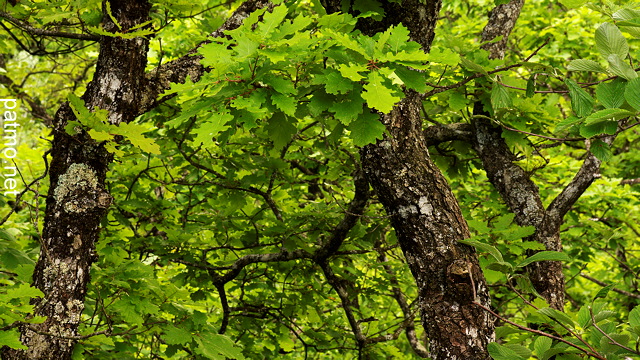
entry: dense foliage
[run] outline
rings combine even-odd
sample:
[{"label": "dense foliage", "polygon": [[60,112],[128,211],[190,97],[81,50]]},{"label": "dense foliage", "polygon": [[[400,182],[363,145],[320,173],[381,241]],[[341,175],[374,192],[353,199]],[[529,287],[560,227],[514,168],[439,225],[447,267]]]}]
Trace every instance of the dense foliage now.
[{"label": "dense foliage", "polygon": [[[74,359],[162,358],[167,359],[418,358],[424,338],[415,304],[417,289],[384,210],[373,194],[363,188],[358,148],[382,138],[385,131],[378,114],[389,112],[408,88],[426,94],[423,106],[424,128],[470,122],[479,101],[518,158],[517,162],[538,186],[543,204],[548,205],[575,175],[589,151],[603,162],[600,176],[566,215],[561,231],[564,252],[547,252],[541,243],[526,240],[534,231],[533,226],[518,226],[504,201],[488,180],[473,147],[463,139],[430,142],[430,154],[447,177],[474,235],[463,242],[476,248],[492,293],[492,310],[498,318],[497,341],[488,348],[494,359],[621,359],[638,357],[640,330],[638,180],[638,116],[640,109],[640,80],[635,70],[640,54],[640,5],[623,1],[594,3],[578,0],[526,2],[509,40],[505,59],[490,59],[479,40],[489,12],[500,0],[449,1],[444,3],[431,51],[426,55],[401,24],[370,38],[355,30],[358,19],[385,17],[376,1],[354,1],[355,15],[326,12],[318,1],[299,1],[253,12],[240,27],[208,41],[196,50],[208,73],[174,85],[160,96],[161,104],[131,123],[109,124],[106,111],[89,111],[80,97],[94,70],[98,36],[151,36],[148,71],[183,55],[216,30],[238,4],[210,2],[153,2],[151,27],[114,35],[100,30],[102,12],[98,2],[74,1],[65,4],[39,1],[0,2],[1,98],[19,98],[16,165],[20,170],[21,197],[0,196],[0,346],[22,348],[16,323],[41,323],[28,299],[44,295],[30,285],[38,250],[48,183],[47,173],[48,127],[59,103],[68,100],[78,120],[67,127],[67,133],[86,132],[116,157],[106,178],[113,203],[102,225]],[[567,294],[565,313],[549,307],[533,288],[523,267],[539,260],[563,260]],[[85,34],[86,38],[36,36],[20,25],[26,22],[51,32]]]}]

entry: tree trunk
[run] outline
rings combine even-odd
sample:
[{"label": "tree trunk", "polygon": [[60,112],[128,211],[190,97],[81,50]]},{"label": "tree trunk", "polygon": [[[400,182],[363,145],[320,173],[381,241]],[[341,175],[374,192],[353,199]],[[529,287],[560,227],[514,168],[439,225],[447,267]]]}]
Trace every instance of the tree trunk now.
[{"label": "tree trunk", "polygon": [[[363,168],[368,179],[389,216],[419,290],[419,304],[423,325],[429,338],[429,349],[432,359],[488,359],[487,344],[494,340],[494,324],[488,313],[474,305],[474,301],[489,308],[490,298],[488,289],[474,250],[470,247],[459,244],[458,240],[469,237],[469,231],[458,204],[442,174],[430,158],[422,131],[422,121],[419,116],[421,107],[422,95],[406,90],[406,98],[396,105],[390,114],[381,116],[388,132],[384,139],[361,149]],[[411,39],[421,44],[423,49],[428,52],[433,39],[437,17],[441,4],[439,0],[406,0],[400,3],[381,1],[386,17],[378,22],[370,18],[360,19],[357,26],[363,33],[371,36],[401,22],[410,30]],[[326,0],[322,2],[329,13],[342,8],[339,0]]]},{"label": "tree trunk", "polygon": [[406,98],[387,116],[383,119],[389,133],[383,140],[363,148],[361,154],[364,169],[371,184],[390,217],[399,242],[419,290],[419,307],[421,311],[423,325],[428,335],[432,359],[488,359],[487,344],[494,340],[494,324],[488,313],[473,304],[474,300],[489,308],[490,298],[488,289],[474,250],[456,241],[469,237],[468,228],[450,188],[442,174],[431,160],[423,137],[419,115],[421,100],[419,94],[408,93]]},{"label": "tree trunk", "polygon": [[[562,251],[559,233],[560,222],[545,217],[546,213],[537,186],[523,169],[515,163],[516,157],[509,149],[502,135],[502,128],[493,124],[489,118],[490,114],[484,110],[482,104],[478,102],[474,107],[474,115],[483,115],[472,120],[475,136],[474,147],[481,159],[488,178],[501,195],[506,204],[515,215],[515,222],[521,226],[535,226],[536,232],[526,240],[536,241],[545,245],[546,250]],[[497,6],[492,12],[489,20],[482,33],[482,43],[503,36],[500,41],[485,44],[483,48],[489,51],[489,58],[504,58],[508,37],[518,18],[525,0],[512,0],[511,2]],[[538,293],[546,300],[550,307],[563,311],[565,287],[561,261],[545,261],[530,264],[527,268],[532,284]]]},{"label": "tree trunk", "polygon": [[[52,159],[49,175],[51,185],[48,194],[40,254],[33,276],[34,285],[44,293],[44,298],[31,300],[35,307],[35,315],[48,317],[44,323],[21,326],[21,340],[28,350],[3,349],[2,358],[6,360],[21,359],[44,359],[59,360],[70,359],[78,335],[77,331],[83,309],[91,265],[95,259],[95,243],[98,239],[100,221],[111,203],[111,197],[105,188],[105,178],[112,156],[84,132],[72,137],[66,133],[65,127],[69,121],[75,120],[75,115],[66,102],[58,110],[54,119]],[[130,122],[138,111],[139,98],[143,86],[148,40],[142,37],[128,40],[117,37],[103,37],[95,75],[83,97],[87,106],[91,109],[97,107],[108,110],[110,123]],[[149,20],[150,2],[135,0],[111,0],[111,15],[115,17],[122,29],[118,29],[105,10],[105,31],[124,31]]]}]

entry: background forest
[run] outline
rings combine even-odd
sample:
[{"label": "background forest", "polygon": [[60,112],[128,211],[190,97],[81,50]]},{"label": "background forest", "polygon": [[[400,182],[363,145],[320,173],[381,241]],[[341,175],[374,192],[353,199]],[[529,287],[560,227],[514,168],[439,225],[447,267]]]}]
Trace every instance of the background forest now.
[{"label": "background forest", "polygon": [[640,3],[625,1],[544,0],[264,1],[19,1],[0,1],[0,106],[4,105],[0,203],[0,343],[2,359],[507,359],[640,359],[640,261],[638,115],[640,111]]}]

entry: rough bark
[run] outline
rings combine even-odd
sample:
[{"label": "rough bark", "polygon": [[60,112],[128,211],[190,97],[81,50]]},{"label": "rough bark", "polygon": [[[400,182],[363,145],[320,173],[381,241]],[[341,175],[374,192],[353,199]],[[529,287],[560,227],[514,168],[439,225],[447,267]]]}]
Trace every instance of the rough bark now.
[{"label": "rough bark", "polygon": [[362,149],[361,154],[364,169],[371,184],[388,214],[419,290],[419,303],[423,325],[427,333],[432,359],[488,359],[486,348],[489,342],[493,341],[493,323],[486,312],[472,303],[475,301],[488,307],[490,302],[489,292],[473,248],[461,245],[456,241],[469,237],[469,231],[458,204],[442,174],[431,160],[423,137],[419,115],[421,101],[419,94],[408,93],[406,98],[388,115],[382,118],[390,133],[383,140]]},{"label": "rough bark", "polygon": [[[457,242],[469,236],[468,228],[455,198],[443,175],[430,159],[423,134],[420,116],[421,94],[406,90],[406,98],[396,105],[390,114],[381,117],[388,131],[384,139],[361,149],[361,158],[366,176],[390,218],[407,261],[419,290],[419,305],[423,324],[429,339],[429,350],[432,359],[488,359],[487,346],[494,338],[494,325],[488,314],[475,305],[474,301],[489,307],[490,299],[488,289],[474,250]],[[425,51],[429,51],[441,2],[437,0],[419,1],[407,0],[400,3],[381,1],[386,16],[380,23],[369,19],[360,21],[357,27],[369,36],[402,22],[410,31],[412,40],[420,43]],[[341,9],[339,0],[327,0],[322,3],[329,12]]]},{"label": "rough bark", "polygon": [[[489,114],[480,103],[475,103],[474,114],[478,116],[473,121],[475,136],[474,147],[481,159],[488,177],[514,215],[516,223],[521,226],[535,226],[536,232],[526,240],[541,242],[548,251],[562,251],[559,233],[560,223],[544,221],[546,212],[542,203],[537,185],[531,180],[529,175],[519,165],[515,164],[516,157],[510,150],[502,137],[502,128],[494,124],[488,118]],[[482,41],[486,42],[502,35],[502,40],[485,44],[483,48],[488,49],[490,58],[503,58],[505,53],[508,37],[514,27],[525,0],[514,0],[509,3],[497,6],[492,12],[489,20],[482,33]],[[527,267],[530,279],[535,289],[547,302],[551,307],[562,311],[564,307],[564,278],[561,262],[553,261],[533,263]]]},{"label": "rough bark", "polygon": [[[21,330],[21,340],[29,349],[23,350],[3,349],[2,358],[7,360],[20,359],[49,359],[62,360],[70,358],[76,341],[91,265],[95,258],[95,243],[98,239],[100,219],[105,215],[112,199],[105,187],[105,177],[112,157],[84,132],[74,136],[68,135],[64,128],[69,121],[75,120],[74,113],[66,102],[58,110],[54,119],[50,188],[48,195],[40,254],[33,276],[34,285],[44,293],[43,299],[32,299],[35,315],[48,317],[43,324],[22,325]],[[83,97],[89,109],[98,107],[109,111],[109,120],[113,123],[132,121],[138,111],[139,97],[144,84],[144,71],[149,40],[142,38],[127,40],[116,37],[103,37],[95,75]],[[124,0],[111,0],[112,14],[125,30],[147,21],[151,5],[146,1]],[[105,13],[105,30],[110,31],[118,30]]]}]

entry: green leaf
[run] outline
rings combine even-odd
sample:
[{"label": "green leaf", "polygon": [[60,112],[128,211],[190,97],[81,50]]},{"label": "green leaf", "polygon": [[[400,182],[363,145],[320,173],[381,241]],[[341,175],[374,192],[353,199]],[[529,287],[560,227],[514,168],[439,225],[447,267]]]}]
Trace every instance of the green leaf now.
[{"label": "green leaf", "polygon": [[503,263],[504,260],[500,252],[497,248],[493,246],[476,240],[467,239],[465,240],[458,240],[458,242],[474,247],[480,251],[486,252],[492,255],[498,262]]},{"label": "green leaf", "polygon": [[357,119],[359,115],[363,113],[364,107],[364,101],[361,97],[359,91],[352,91],[347,95],[343,101],[339,102],[336,101],[329,109],[329,111],[333,112],[336,119],[340,120],[341,123],[345,125],[349,125],[352,121]]},{"label": "green leaf", "polygon": [[382,137],[386,129],[384,125],[378,119],[378,114],[366,113],[351,123],[348,128],[350,131],[350,136],[356,146],[360,146],[361,147],[376,142],[376,140],[384,138]]},{"label": "green leaf", "polygon": [[184,329],[170,325],[166,327],[166,328],[162,337],[166,342],[168,344],[185,344],[189,343],[192,339],[191,334]]},{"label": "green leaf", "polygon": [[494,111],[501,108],[507,108],[512,106],[512,100],[509,91],[503,86],[495,82],[492,87],[491,94],[491,103]]},{"label": "green leaf", "polygon": [[594,154],[599,160],[604,161],[608,161],[612,159],[613,155],[610,148],[608,144],[596,138],[591,144],[590,149],[589,147],[590,152]]},{"label": "green leaf", "polygon": [[394,55],[397,54],[406,47],[409,40],[410,31],[403,25],[399,24],[392,29],[391,33],[387,42],[387,46],[391,48],[390,49]]},{"label": "green leaf", "polygon": [[603,104],[607,108],[620,108],[624,104],[625,98],[625,89],[627,82],[626,82],[619,78],[612,81],[602,83],[597,86],[596,91],[596,96],[599,102]]},{"label": "green leaf", "polygon": [[586,118],[584,124],[586,125],[590,125],[606,121],[616,121],[636,114],[627,110],[614,108],[612,109],[604,109],[593,113]]},{"label": "green leaf", "polygon": [[20,340],[20,334],[17,329],[13,329],[6,331],[0,331],[0,347],[7,346],[14,349],[19,349],[26,350],[29,348],[22,344]]},{"label": "green leaf", "polygon": [[532,74],[527,81],[526,91],[525,96],[528,98],[530,98],[534,96],[535,94],[535,74]]},{"label": "green leaf", "polygon": [[552,251],[541,251],[529,257],[517,265],[517,267],[524,267],[534,262],[541,261],[567,261],[571,260],[568,255],[562,252]]},{"label": "green leaf", "polygon": [[413,89],[417,91],[422,93],[427,91],[428,87],[426,84],[426,78],[425,73],[405,68],[407,67],[397,67],[394,71],[398,77],[408,88]]},{"label": "green leaf", "polygon": [[148,152],[154,154],[160,154],[160,148],[158,144],[153,140],[144,136],[143,133],[148,131],[150,131],[143,126],[139,124],[129,123],[120,123],[113,131],[114,133],[119,134],[125,137],[134,146],[138,148],[144,152]]},{"label": "green leaf", "polygon": [[487,348],[490,355],[494,360],[526,360],[526,359],[517,354],[515,351],[503,345],[494,342],[489,344]]},{"label": "green leaf", "polygon": [[584,71],[606,73],[606,69],[596,62],[592,60],[584,59],[579,59],[575,60],[572,60],[566,68],[570,71]]},{"label": "green leaf", "polygon": [[578,8],[582,6],[588,2],[590,0],[560,0],[560,1],[565,7],[570,8]]},{"label": "green leaf", "polygon": [[257,31],[262,37],[267,37],[268,34],[272,34],[276,28],[280,25],[286,16],[288,11],[288,7],[281,5],[273,8],[272,12],[267,12],[264,14],[262,23],[259,24]]},{"label": "green leaf", "polygon": [[15,287],[9,288],[6,293],[1,296],[8,300],[12,299],[27,298],[43,297],[44,295],[41,290],[38,289],[27,284],[23,283]]},{"label": "green leaf", "polygon": [[364,79],[364,75],[361,75],[360,72],[364,72],[369,71],[365,65],[359,64],[350,63],[348,64],[340,64],[338,69],[343,77],[355,82],[359,81]]},{"label": "green leaf", "polygon": [[603,58],[608,59],[610,55],[615,54],[621,59],[625,59],[628,55],[629,49],[626,39],[617,26],[609,22],[605,22],[598,27],[595,34],[596,46]]},{"label": "green leaf", "polygon": [[570,116],[560,121],[556,126],[554,133],[561,133],[569,129],[573,126],[575,125],[583,122],[583,119],[572,116]]},{"label": "green leaf", "polygon": [[476,73],[488,74],[487,70],[486,70],[480,65],[464,57],[461,57],[460,62],[462,66],[468,70],[469,70]]},{"label": "green leaf", "polygon": [[194,144],[197,146],[201,144],[205,144],[205,147],[213,144],[213,138],[217,136],[221,132],[230,127],[226,125],[229,121],[233,120],[233,116],[228,113],[215,112],[210,114],[200,125],[197,129],[192,132],[197,136],[194,139]]},{"label": "green leaf", "polygon": [[428,55],[428,61],[441,64],[447,65],[451,67],[455,67],[459,64],[461,60],[459,54],[454,52],[448,48],[441,49],[439,48],[433,48]]},{"label": "green leaf", "polygon": [[538,310],[538,313],[542,314],[554,319],[565,326],[573,328],[575,325],[574,321],[566,314],[565,313],[552,308],[546,307],[547,308],[542,308]]},{"label": "green leaf", "polygon": [[640,111],[640,78],[635,78],[637,79],[633,79],[627,83],[626,88],[624,92],[624,97],[629,104],[636,110]]},{"label": "green leaf", "polygon": [[283,111],[286,114],[290,116],[294,116],[296,111],[298,102],[296,98],[292,96],[288,95],[280,94],[272,94],[271,99],[272,103],[279,109]]},{"label": "green leaf", "polygon": [[610,54],[607,59],[609,63],[610,68],[609,68],[611,72],[627,80],[631,80],[639,77],[632,67],[616,54]]},{"label": "green leaf", "polygon": [[392,110],[394,105],[402,99],[394,95],[394,91],[383,84],[383,78],[376,72],[371,72],[368,78],[368,83],[364,85],[365,92],[361,94],[362,98],[367,102],[368,106],[377,110],[383,113],[388,113]]},{"label": "green leaf", "polygon": [[202,333],[194,337],[199,346],[198,349],[201,354],[210,359],[218,359],[222,360],[226,357],[232,359],[241,360],[245,359],[241,352],[241,348],[236,344],[227,336],[208,332]]},{"label": "green leaf", "polygon": [[591,125],[584,125],[580,127],[580,135],[586,138],[590,138],[597,135],[603,134],[607,134],[612,135],[616,133],[618,128],[618,121],[604,121],[602,122],[595,123]]},{"label": "green leaf", "polygon": [[348,92],[353,89],[354,83],[349,79],[342,76],[341,73],[333,69],[326,69],[324,74],[317,75],[314,79],[312,83],[315,84],[323,84],[325,87],[327,93],[332,94],[344,94]]},{"label": "green leaf", "polygon": [[578,117],[582,117],[586,116],[591,113],[593,109],[594,101],[592,97],[574,81],[570,79],[565,79],[565,83],[568,87],[569,93],[571,100],[572,108]]},{"label": "green leaf", "polygon": [[287,118],[284,114],[280,113],[276,113],[270,118],[268,123],[265,127],[273,143],[276,150],[282,149],[292,138],[296,133],[297,129]]},{"label": "green leaf", "polygon": [[634,327],[640,327],[640,306],[635,306],[629,313],[629,324]]},{"label": "green leaf", "polygon": [[551,348],[553,341],[551,338],[544,336],[538,336],[534,342],[534,351],[538,358],[542,358],[542,356],[545,352]]},{"label": "green leaf", "polygon": [[599,298],[605,298],[613,287],[614,287],[615,284],[612,284],[608,285],[599,290],[594,299],[595,300]]},{"label": "green leaf", "polygon": [[588,326],[590,326],[592,322],[591,316],[589,311],[589,307],[588,305],[584,305],[579,310],[577,315],[577,319],[578,325],[584,329],[588,328]]}]

